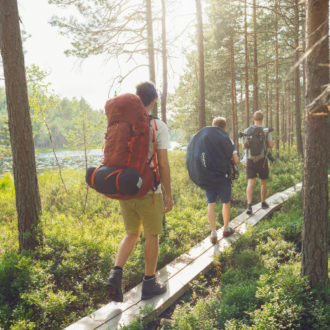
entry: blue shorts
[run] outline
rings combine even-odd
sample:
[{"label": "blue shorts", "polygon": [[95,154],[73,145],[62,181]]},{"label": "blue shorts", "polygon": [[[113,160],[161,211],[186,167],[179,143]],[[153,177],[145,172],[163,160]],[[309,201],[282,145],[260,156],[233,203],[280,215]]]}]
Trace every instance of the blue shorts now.
[{"label": "blue shorts", "polygon": [[208,204],[209,203],[215,203],[218,196],[222,204],[230,202],[231,198],[231,193],[232,189],[231,180],[227,178],[224,177],[216,190],[206,190],[206,195]]}]

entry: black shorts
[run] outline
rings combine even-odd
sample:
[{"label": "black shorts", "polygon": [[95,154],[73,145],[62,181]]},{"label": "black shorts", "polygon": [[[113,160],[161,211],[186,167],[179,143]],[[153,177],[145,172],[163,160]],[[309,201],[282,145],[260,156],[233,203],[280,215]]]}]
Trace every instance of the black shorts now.
[{"label": "black shorts", "polygon": [[267,159],[264,158],[254,162],[250,159],[247,160],[247,164],[246,169],[247,177],[248,179],[252,179],[257,177],[258,174],[259,176],[259,178],[263,180],[268,179],[269,173],[268,163]]}]

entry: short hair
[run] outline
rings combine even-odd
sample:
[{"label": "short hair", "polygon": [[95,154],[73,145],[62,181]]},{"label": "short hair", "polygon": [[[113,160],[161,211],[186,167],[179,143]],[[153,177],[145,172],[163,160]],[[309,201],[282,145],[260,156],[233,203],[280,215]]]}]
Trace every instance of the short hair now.
[{"label": "short hair", "polygon": [[255,112],[254,111],[253,118],[255,121],[262,121],[263,119],[263,113],[259,110]]},{"label": "short hair", "polygon": [[212,126],[216,126],[221,128],[224,129],[226,128],[226,118],[222,117],[217,117],[213,119]]},{"label": "short hair", "polygon": [[153,100],[158,98],[158,95],[153,82],[148,81],[140,83],[136,87],[136,95],[138,95],[144,105],[144,106],[148,106]]}]

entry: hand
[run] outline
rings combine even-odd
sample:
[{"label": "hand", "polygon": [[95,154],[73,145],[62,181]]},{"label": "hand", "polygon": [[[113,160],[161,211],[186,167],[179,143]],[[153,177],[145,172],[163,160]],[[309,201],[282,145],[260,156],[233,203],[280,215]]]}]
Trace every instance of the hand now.
[{"label": "hand", "polygon": [[249,141],[246,141],[244,144],[244,148],[249,148]]},{"label": "hand", "polygon": [[168,195],[170,196],[166,196],[165,200],[165,204],[164,211],[162,212],[166,213],[172,210],[174,202],[173,201],[172,195]]}]

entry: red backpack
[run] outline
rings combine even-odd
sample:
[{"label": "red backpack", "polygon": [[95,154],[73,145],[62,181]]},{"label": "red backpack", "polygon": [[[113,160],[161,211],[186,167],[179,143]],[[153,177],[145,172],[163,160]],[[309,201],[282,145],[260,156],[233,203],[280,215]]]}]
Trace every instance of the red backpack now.
[{"label": "red backpack", "polygon": [[[118,193],[110,194],[104,194],[110,198],[124,200],[142,197],[149,191],[156,188],[159,183],[159,178],[156,154],[155,141],[155,132],[153,128],[153,154],[149,156],[149,144],[150,124],[151,118],[147,113],[143,104],[139,97],[133,94],[125,94],[111,99],[106,102],[105,111],[107,118],[107,130],[104,151],[104,158],[103,165],[117,169],[110,173],[105,180],[112,176],[116,176],[115,181],[118,189]],[[137,194],[133,195],[124,194],[119,192],[119,185],[120,177],[125,169],[136,169],[142,178],[142,185]],[[94,189],[94,177],[98,169],[97,167],[93,172],[91,178],[91,185]],[[153,161],[153,170],[148,164]]]}]

